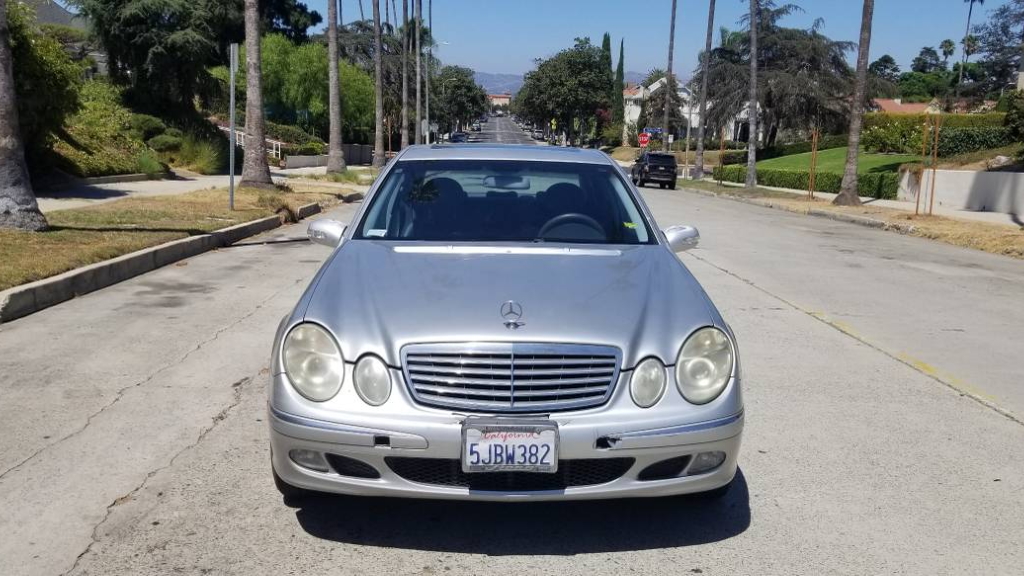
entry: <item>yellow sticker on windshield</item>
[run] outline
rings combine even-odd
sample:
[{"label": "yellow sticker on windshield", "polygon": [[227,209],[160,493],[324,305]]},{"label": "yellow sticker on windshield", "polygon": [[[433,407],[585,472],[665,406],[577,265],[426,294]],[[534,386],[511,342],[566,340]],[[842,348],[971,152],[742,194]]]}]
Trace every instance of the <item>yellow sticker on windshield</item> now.
[{"label": "yellow sticker on windshield", "polygon": [[636,229],[637,227],[636,223],[632,222],[624,222],[624,227],[632,229]]}]

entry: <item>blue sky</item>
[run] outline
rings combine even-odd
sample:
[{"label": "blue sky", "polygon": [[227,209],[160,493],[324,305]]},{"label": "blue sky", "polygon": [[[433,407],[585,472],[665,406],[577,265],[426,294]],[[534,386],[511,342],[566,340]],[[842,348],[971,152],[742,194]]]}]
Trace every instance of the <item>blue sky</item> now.
[{"label": "blue sky", "polygon": [[[550,56],[562,48],[571,46],[576,36],[588,36],[597,44],[606,30],[612,35],[616,60],[619,38],[625,38],[627,71],[646,72],[649,68],[666,66],[671,0],[433,0],[436,38],[447,43],[437,55],[446,63],[464,65],[479,71],[494,73],[522,73],[531,69],[533,58]],[[891,54],[904,69],[923,46],[937,46],[944,38],[961,39],[964,33],[968,5],[961,0],[880,0],[876,2],[871,53],[872,60],[885,53]],[[795,0],[806,12],[784,19],[784,26],[807,27],[817,18],[824,18],[824,33],[834,39],[856,41],[859,37],[861,0]],[[687,76],[695,68],[699,51],[703,48],[709,0],[679,0],[675,57],[677,74]],[[746,0],[717,0],[716,26],[739,27],[738,20],[749,4]],[[1007,0],[987,0],[983,7],[975,6],[974,22],[983,22],[988,13]],[[359,17],[359,0],[342,0],[345,22]],[[326,15],[326,0],[306,0],[310,7]],[[367,17],[371,17],[371,0],[362,0]],[[423,0],[425,17],[428,0]],[[401,12],[401,0],[395,2]],[[382,19],[385,6],[381,0]]]}]

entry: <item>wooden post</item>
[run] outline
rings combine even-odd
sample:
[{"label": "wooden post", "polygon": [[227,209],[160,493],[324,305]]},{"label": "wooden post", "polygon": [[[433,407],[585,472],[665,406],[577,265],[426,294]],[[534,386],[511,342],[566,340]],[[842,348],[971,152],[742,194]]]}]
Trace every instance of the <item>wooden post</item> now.
[{"label": "wooden post", "polygon": [[809,199],[813,201],[814,199],[814,192],[816,181],[816,170],[818,154],[818,150],[819,132],[817,128],[812,129],[812,147],[810,165],[808,193],[809,191]]},{"label": "wooden post", "polygon": [[940,136],[941,132],[942,116],[938,115],[935,119],[935,131],[933,139],[932,166],[932,177],[930,191],[928,215],[931,216],[933,212],[935,187],[937,174],[937,154]]},{"label": "wooden post", "polygon": [[929,141],[931,117],[925,114],[925,121],[923,125],[922,138],[922,165],[921,178],[918,192],[915,197],[915,215],[919,215],[921,197],[925,189],[925,183],[924,179],[928,166],[928,157],[927,153],[929,146]]},{"label": "wooden post", "polygon": [[724,171],[725,163],[724,165],[725,143],[726,127],[723,127],[721,131],[720,142],[720,146],[719,165],[720,169],[719,176],[719,185],[721,185],[724,177]]}]

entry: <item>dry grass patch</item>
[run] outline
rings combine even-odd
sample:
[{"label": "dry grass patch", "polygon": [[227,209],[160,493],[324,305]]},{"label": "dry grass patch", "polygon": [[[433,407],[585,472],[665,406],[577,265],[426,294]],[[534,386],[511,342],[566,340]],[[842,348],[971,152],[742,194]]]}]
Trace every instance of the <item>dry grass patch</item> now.
[{"label": "dry grass patch", "polygon": [[55,211],[46,215],[52,229],[41,233],[0,230],[0,290],[52,276],[76,268],[177,239],[205,233],[276,214],[291,218],[298,206],[314,202],[329,206],[339,202],[337,191],[312,186],[295,185],[271,190],[236,189],[234,211],[227,210],[228,194],[226,189],[204,190],[181,195],[129,198],[82,208]]},{"label": "dry grass patch", "polygon": [[836,206],[823,199],[811,200],[788,193],[760,188],[750,191],[744,189],[718,185],[712,182],[699,181],[682,183],[683,187],[695,188],[725,195],[772,200],[773,204],[794,212],[805,213],[813,209],[868,217],[885,222],[886,229],[909,235],[941,241],[952,245],[980,250],[1024,260],[1024,227],[963,220],[934,216],[915,215],[905,211],[868,204],[858,207]]}]

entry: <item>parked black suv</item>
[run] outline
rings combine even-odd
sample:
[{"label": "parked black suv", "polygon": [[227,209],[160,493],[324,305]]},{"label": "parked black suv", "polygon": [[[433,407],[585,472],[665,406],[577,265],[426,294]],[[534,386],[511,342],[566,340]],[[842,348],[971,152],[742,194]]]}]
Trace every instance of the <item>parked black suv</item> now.
[{"label": "parked black suv", "polygon": [[677,173],[677,163],[676,158],[673,154],[665,153],[643,153],[631,168],[631,180],[638,186],[642,187],[649,182],[656,182],[663,188],[676,189]]}]

